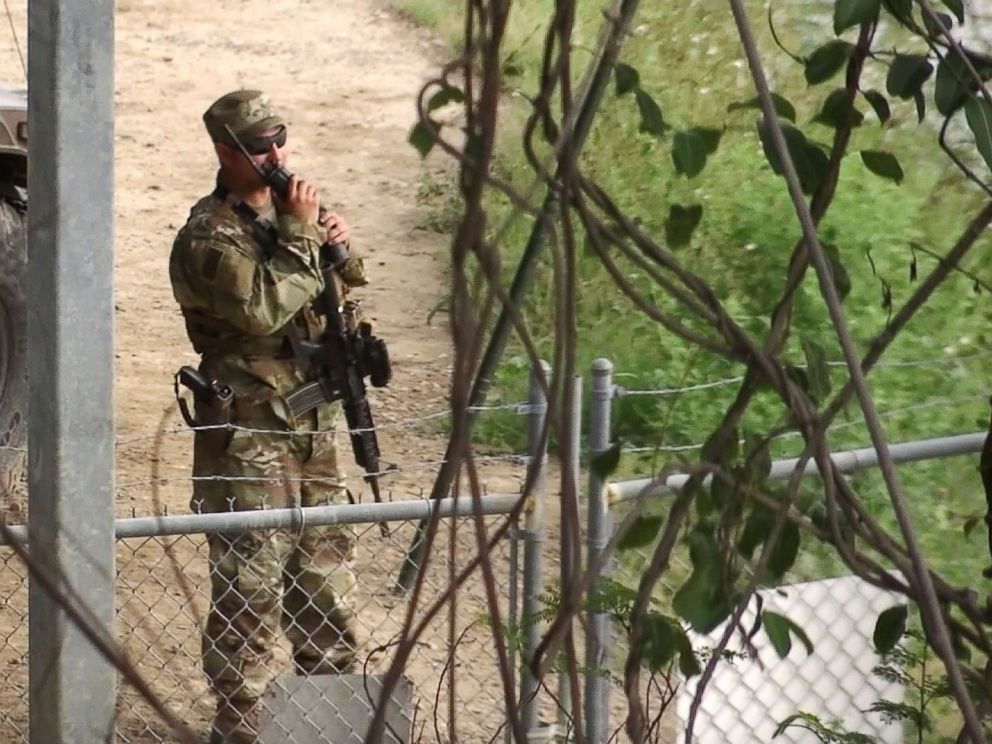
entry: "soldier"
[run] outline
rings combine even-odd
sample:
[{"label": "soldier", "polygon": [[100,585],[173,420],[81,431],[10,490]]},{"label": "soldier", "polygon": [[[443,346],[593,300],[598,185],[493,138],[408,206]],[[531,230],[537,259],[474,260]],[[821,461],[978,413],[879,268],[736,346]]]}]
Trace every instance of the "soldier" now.
[{"label": "soldier", "polygon": [[[267,188],[256,166],[285,163],[287,125],[260,91],[242,90],[223,95],[202,116],[220,163],[216,189],[193,206],[188,220],[176,237],[170,260],[170,276],[192,346],[201,356],[200,372],[229,385],[235,394],[229,409],[197,402],[196,423],[231,422],[236,427],[199,430],[195,433],[192,509],[204,512],[321,505],[346,501],[347,494],[337,460],[335,428],[341,405],[325,403],[300,417],[293,417],[284,398],[315,377],[294,355],[290,339],[317,339],[321,326],[311,304],[323,287],[319,264],[321,243],[347,244],[351,230],[339,215],[321,212],[315,186],[293,177],[284,200]],[[296,673],[342,673],[352,669],[356,651],[352,614],[344,600],[355,581],[350,566],[354,552],[354,535],[344,526],[209,536],[211,607],[203,638],[203,666],[218,700],[210,741],[240,744],[256,741],[260,698],[273,676],[272,650],[281,626],[291,642]],[[367,283],[361,259],[351,253],[340,272],[342,292]],[[244,144],[254,164],[235,146],[230,131]]]}]

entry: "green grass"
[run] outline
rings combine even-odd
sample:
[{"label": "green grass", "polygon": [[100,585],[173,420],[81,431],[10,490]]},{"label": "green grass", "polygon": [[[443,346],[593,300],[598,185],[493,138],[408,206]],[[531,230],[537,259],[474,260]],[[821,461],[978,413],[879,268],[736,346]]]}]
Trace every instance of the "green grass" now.
[{"label": "green grass", "polygon": [[[698,178],[677,176],[671,158],[672,132],[661,139],[641,132],[634,97],[608,93],[583,153],[582,166],[648,233],[661,237],[671,204],[703,204],[705,213],[690,245],[677,251],[680,259],[712,285],[737,322],[761,339],[800,231],[782,180],[770,170],[755,132],[756,110],[727,112],[728,104],[754,96],[725,3],[697,0],[677,6],[644,4],[621,60],[639,70],[642,88],[655,97],[672,129],[700,126],[723,128],[722,142]],[[893,101],[893,120],[883,128],[862,99],[866,120],[855,132],[833,206],[820,228],[822,240],[836,246],[853,285],[844,307],[853,336],[862,345],[885,326],[890,311],[883,307],[883,280],[888,283],[896,309],[916,289],[910,275],[913,242],[944,254],[982,201],[976,189],[962,180],[938,148],[932,127],[916,125],[912,102]],[[971,279],[957,275],[945,284],[891,348],[887,360],[948,360],[945,365],[880,367],[869,379],[890,440],[899,441],[959,433],[982,427],[989,411],[982,398],[990,388],[984,372],[991,356],[956,359],[989,347],[989,295],[974,292]],[[679,387],[739,375],[743,368],[689,346],[634,310],[591,255],[579,255],[579,369],[601,355],[614,361],[618,383],[633,390]],[[983,509],[983,496],[974,469],[976,457],[920,464],[902,469],[906,488],[937,563],[962,581],[977,581],[984,564],[982,542],[973,535],[964,553],[956,548],[964,516]],[[618,435],[635,447],[681,446],[701,442],[716,425],[736,391],[732,386],[672,397],[622,397],[615,403],[614,427]],[[829,144],[833,130],[811,122],[825,97],[842,80],[808,88],[800,67],[772,45],[762,5],[751,2],[751,17],[776,89],[796,106],[799,125],[810,139]],[[507,79],[510,86],[533,93],[549,0],[513,6],[507,52],[522,74]],[[800,338],[815,340],[834,361],[842,357],[812,274],[800,291],[786,357],[801,365]],[[519,98],[506,96],[497,171],[523,189],[533,178],[520,150],[518,130],[526,111]],[[539,347],[549,358],[553,347],[554,298],[548,254],[543,255],[525,310]],[[461,20],[440,0],[393,0],[393,4],[455,43],[461,32]],[[511,347],[494,381],[490,403],[513,402],[526,398],[526,361],[519,345]],[[787,5],[777,11],[777,29],[786,47],[805,54],[833,36],[817,19],[787,22]],[[524,433],[516,414],[481,416],[477,435],[494,447],[522,450]],[[907,176],[899,186],[867,172],[858,154],[859,149],[883,149],[898,155]],[[584,64],[596,37],[602,3],[583,3],[574,40],[576,65]],[[756,397],[744,425],[762,432],[782,421],[783,408],[771,394]],[[830,438],[834,449],[864,445],[868,439],[854,404]],[[517,216],[506,231],[503,262],[510,272],[529,234],[530,222]],[[876,472],[852,479],[874,510],[887,521],[887,498]],[[688,455],[657,453],[623,458],[624,474],[643,474]],[[992,279],[981,258],[991,243],[986,236],[973,251],[965,266],[987,280]],[[631,266],[628,276],[666,309],[675,306]],[[493,225],[503,225],[511,206],[495,193],[490,201]],[[776,442],[774,456],[795,455],[797,439]],[[884,90],[884,69],[869,70],[867,84]],[[916,258],[920,277],[934,267],[934,260],[920,253]],[[844,381],[843,369],[831,370],[835,389]]]}]

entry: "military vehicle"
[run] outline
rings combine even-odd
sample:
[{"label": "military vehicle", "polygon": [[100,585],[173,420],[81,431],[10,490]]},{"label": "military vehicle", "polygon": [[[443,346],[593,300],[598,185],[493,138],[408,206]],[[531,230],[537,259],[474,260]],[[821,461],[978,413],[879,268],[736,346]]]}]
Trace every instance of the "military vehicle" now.
[{"label": "military vehicle", "polygon": [[24,508],[26,491],[27,401],[27,343],[25,291],[27,212],[27,91],[0,83],[0,509],[10,514]]}]

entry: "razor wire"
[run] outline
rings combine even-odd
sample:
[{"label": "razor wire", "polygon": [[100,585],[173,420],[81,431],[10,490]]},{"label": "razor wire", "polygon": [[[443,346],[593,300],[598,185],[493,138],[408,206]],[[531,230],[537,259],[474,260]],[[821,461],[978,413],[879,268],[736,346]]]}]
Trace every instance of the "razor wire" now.
[{"label": "razor wire", "polygon": [[[273,434],[289,436],[326,435],[331,432],[325,430],[291,429],[263,429],[241,426],[234,423],[222,424],[172,427],[161,431],[162,435],[184,434],[190,432],[220,430],[238,431],[246,433]],[[420,416],[412,417],[398,421],[379,424],[370,428],[343,428],[334,430],[341,434],[357,434],[386,431],[396,429],[412,429],[424,424],[446,418],[453,414],[449,408]],[[467,412],[507,411],[520,415],[525,415],[534,412],[534,406],[526,402],[513,402],[504,404],[466,407]],[[156,440],[160,434],[144,434],[128,437],[118,437],[115,446],[120,447],[140,442]]]},{"label": "razor wire", "polygon": [[[986,400],[989,395],[974,395],[951,398],[937,396],[919,403],[892,409],[883,410],[878,413],[880,418],[890,418],[917,411],[940,407],[946,407]],[[664,445],[633,447],[625,447],[623,452],[634,454],[656,452],[679,452],[694,451],[700,449],[705,443],[700,442],[686,445]],[[827,433],[853,428],[864,424],[859,420],[834,423],[827,428]],[[786,431],[771,437],[769,441],[777,441],[801,437],[803,432],[795,431]],[[743,444],[745,440],[741,439],[738,444]]]},{"label": "razor wire", "polygon": [[[744,376],[734,376],[680,387],[651,388],[645,389],[627,388],[620,385],[615,386],[617,395],[623,397],[636,396],[659,397],[675,396],[698,391],[723,387],[738,384],[743,381]],[[992,355],[992,348],[979,350],[972,353],[920,359],[894,360],[882,360],[873,365],[872,370],[892,368],[943,366],[964,361],[970,361]],[[848,366],[844,360],[830,360],[826,362],[828,367],[842,368]],[[804,369],[808,367],[804,362],[792,366]]]},{"label": "razor wire", "polygon": [[[329,477],[277,476],[238,476],[216,475],[188,476],[172,478],[165,477],[144,479],[115,485],[119,492],[152,485],[162,485],[180,482],[185,483],[217,481],[266,483],[328,483],[335,480]],[[429,460],[414,466],[400,466],[369,472],[362,472],[356,476],[361,479],[394,475],[402,473],[424,472],[433,470],[448,461],[444,460]],[[517,466],[529,464],[529,457],[524,454],[508,454],[506,455],[478,456],[471,458],[475,464],[485,465],[499,463],[511,464]],[[189,470],[176,465],[175,470]]]}]

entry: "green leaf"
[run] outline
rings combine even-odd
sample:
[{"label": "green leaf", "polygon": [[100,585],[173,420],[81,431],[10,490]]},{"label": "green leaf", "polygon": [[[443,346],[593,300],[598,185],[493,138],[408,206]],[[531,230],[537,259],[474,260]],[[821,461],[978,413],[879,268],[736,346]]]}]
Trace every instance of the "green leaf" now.
[{"label": "green leaf", "polygon": [[744,557],[751,559],[757,546],[765,541],[769,535],[775,523],[775,514],[762,505],[755,505],[748,516],[738,542],[738,550]]},{"label": "green leaf", "polygon": [[838,248],[831,244],[822,244],[825,255],[830,265],[834,285],[841,302],[850,294],[852,286],[851,279],[842,262]]},{"label": "green leaf", "polygon": [[723,478],[714,477],[711,482],[710,487],[710,493],[713,504],[721,510],[726,510],[728,506],[733,506],[735,502],[740,503],[740,497],[739,490],[734,483],[729,483]]},{"label": "green leaf", "polygon": [[940,12],[935,12],[936,21],[932,20],[929,14],[924,12],[922,16],[924,25],[929,35],[932,39],[939,40],[945,38],[941,29],[948,31],[952,30],[953,26],[953,20],[948,14]]},{"label": "green leaf", "polygon": [[[825,744],[877,744],[877,739],[873,736],[860,733],[847,731],[842,728],[834,728],[820,720],[815,714],[804,711],[791,715],[779,723],[771,739],[777,738],[791,728],[795,728],[812,733],[816,740]],[[805,734],[798,734],[799,740],[806,741]],[[798,738],[791,738],[792,742]]]},{"label": "green leaf", "polygon": [[848,29],[876,19],[880,9],[880,0],[836,0],[834,7],[834,28],[835,34],[839,35]]},{"label": "green leaf", "polygon": [[847,101],[848,95],[846,89],[838,88],[831,92],[825,100],[821,109],[813,121],[832,127],[837,128],[848,123],[855,127],[860,125],[864,119],[864,114]]},{"label": "green leaf", "polygon": [[833,40],[815,50],[805,62],[805,77],[809,85],[813,85],[827,81],[832,77],[845,65],[855,47],[847,41]]},{"label": "green leaf", "polygon": [[745,460],[747,465],[747,477],[754,483],[763,482],[771,472],[772,462],[769,448],[770,440],[751,431],[744,431]]},{"label": "green leaf", "polygon": [[415,147],[423,159],[431,150],[435,144],[435,128],[424,121],[420,121],[415,124],[410,133],[408,138],[408,142]]},{"label": "green leaf", "polygon": [[699,174],[705,166],[707,156],[710,151],[708,143],[702,134],[694,129],[676,132],[673,143],[672,158],[677,174],[684,175],[691,178]]},{"label": "green leaf", "polygon": [[677,649],[676,637],[678,632],[684,634],[677,622],[661,614],[649,612],[644,619],[642,657],[645,664],[653,671],[659,671],[673,659]]},{"label": "green leaf", "polygon": [[502,69],[502,74],[506,77],[520,77],[523,73],[523,69],[520,65],[513,63],[506,63]]},{"label": "green leaf", "polygon": [[962,105],[971,88],[971,75],[964,62],[956,53],[950,50],[938,64],[935,81],[934,102],[939,112],[945,116],[949,116]]},{"label": "green leaf", "polygon": [[[783,135],[788,150],[795,166],[804,193],[813,193],[822,182],[826,174],[828,159],[825,153],[818,147],[810,143],[800,130],[788,124],[782,123]],[[765,154],[775,173],[781,175],[782,169],[777,154],[774,149],[769,132],[762,121],[758,122],[758,131]]]},{"label": "green leaf", "polygon": [[619,463],[621,452],[622,442],[617,442],[605,450],[597,454],[591,459],[590,466],[593,473],[601,480],[606,480],[616,469]]},{"label": "green leaf", "polygon": [[628,64],[618,63],[615,68],[614,72],[616,88],[616,96],[622,96],[637,88],[640,83],[639,72]]},{"label": "green leaf", "polygon": [[657,536],[664,521],[663,516],[640,516],[635,519],[617,544],[617,549],[621,551],[640,548],[651,544]]},{"label": "green leaf", "polygon": [[590,612],[609,614],[615,618],[625,621],[629,619],[637,594],[635,590],[617,581],[601,576],[590,590],[584,609]]},{"label": "green leaf", "polygon": [[873,641],[876,651],[883,655],[893,650],[905,633],[908,614],[908,605],[897,605],[882,612],[877,620],[873,635]]},{"label": "green leaf", "polygon": [[803,629],[790,619],[777,613],[766,610],[762,612],[762,625],[779,657],[784,659],[788,656],[792,646],[791,636],[795,636],[803,645],[808,655],[813,653],[813,646],[808,636]]},{"label": "green leaf", "polygon": [[673,204],[670,208],[665,224],[666,243],[670,247],[680,247],[688,244],[694,231],[700,223],[703,211],[702,205],[693,205],[685,206]]},{"label": "green leaf", "polygon": [[660,107],[650,95],[641,88],[637,88],[635,94],[641,117],[641,121],[640,130],[646,132],[660,136],[669,128],[664,121]]},{"label": "green leaf", "polygon": [[679,669],[683,677],[687,680],[701,673],[702,669],[696,655],[686,634],[682,632],[676,636],[676,641],[679,651]]},{"label": "green leaf", "polygon": [[810,390],[816,403],[824,401],[831,391],[831,381],[825,352],[821,346],[807,337],[802,337],[801,344],[807,365],[807,372],[810,382]]},{"label": "green leaf", "polygon": [[901,183],[904,177],[904,173],[898,159],[893,154],[882,151],[868,150],[864,150],[860,152],[861,158],[865,166],[873,173],[889,180],[893,181],[897,184]]},{"label": "green leaf", "polygon": [[913,97],[915,102],[919,123],[923,122],[925,116],[926,106],[926,99],[922,90],[917,90]]},{"label": "green leaf", "polygon": [[767,571],[773,579],[780,579],[793,566],[798,555],[801,539],[800,529],[795,523],[786,521],[783,525],[778,540],[772,548],[767,565]]},{"label": "green leaf", "polygon": [[975,139],[976,146],[989,167],[992,168],[992,105],[983,97],[971,96],[965,105],[966,119]]},{"label": "green leaf", "polygon": [[715,128],[705,127],[694,127],[691,131],[695,132],[701,137],[705,144],[707,149],[707,154],[711,154],[715,153],[719,146],[722,136],[724,130]]},{"label": "green leaf", "polygon": [[[787,99],[776,93],[771,93],[774,109],[777,115],[794,123],[796,120],[796,111],[794,107]],[[728,105],[727,110],[729,112],[744,109],[760,109],[760,100],[757,96],[744,102],[734,102]]]},{"label": "green leaf", "polygon": [[688,538],[690,556],[693,567],[692,573],[675,594],[672,601],[672,606],[676,613],[690,624],[695,631],[702,633],[708,633],[720,625],[729,615],[731,611],[730,603],[721,581],[721,573],[719,561],[720,552],[712,535],[697,528]]},{"label": "green leaf", "polygon": [[883,0],[883,5],[889,13],[895,17],[898,21],[905,22],[911,18],[913,4],[911,0]]},{"label": "green leaf", "polygon": [[908,100],[920,91],[923,85],[929,78],[933,71],[933,66],[925,56],[896,54],[887,74],[886,87],[888,93],[901,99]]},{"label": "green leaf", "polygon": [[428,111],[434,111],[450,103],[460,103],[464,101],[464,94],[462,90],[454,86],[446,85],[433,95],[428,102]]},{"label": "green leaf", "polygon": [[943,0],[943,4],[954,14],[960,24],[964,24],[964,7],[963,0]]},{"label": "green leaf", "polygon": [[878,118],[880,123],[884,125],[891,117],[891,109],[887,99],[883,94],[876,90],[863,91],[863,95],[872,107]]},{"label": "green leaf", "polygon": [[966,538],[970,538],[971,534],[977,526],[981,523],[982,519],[976,516],[972,516],[965,520],[963,527],[963,533]]}]

